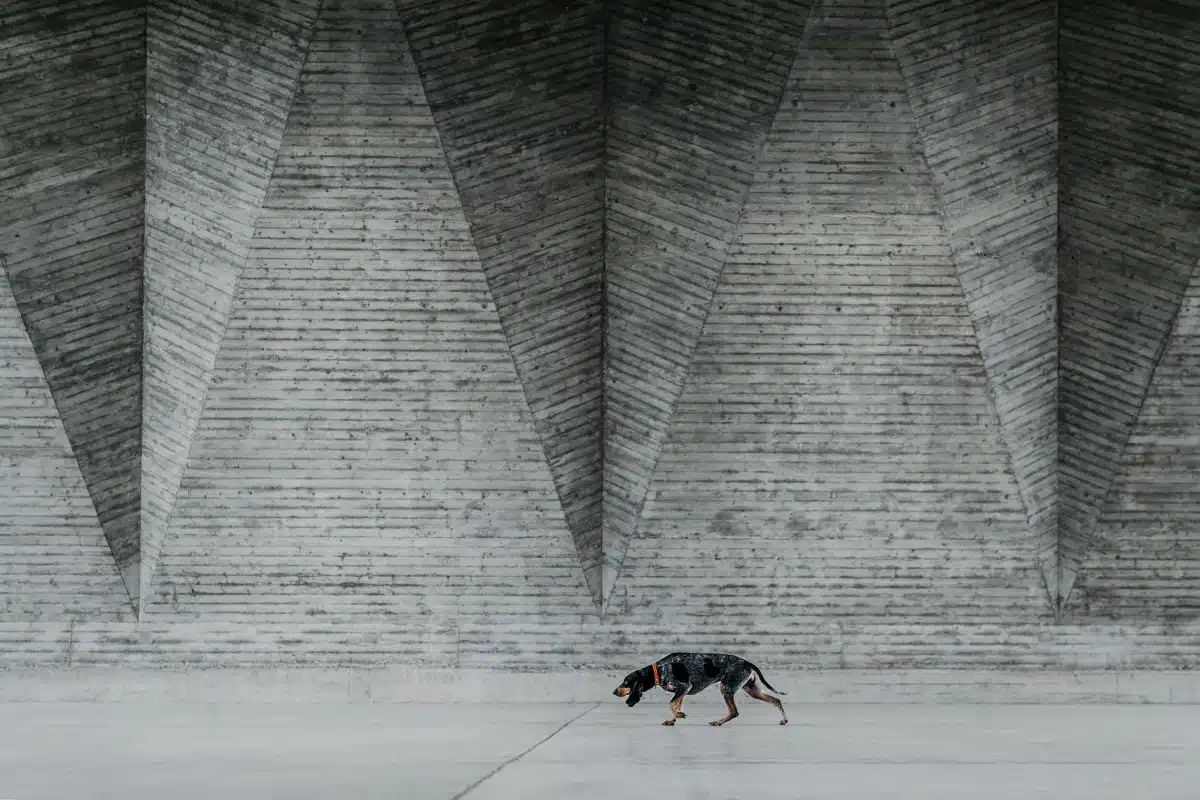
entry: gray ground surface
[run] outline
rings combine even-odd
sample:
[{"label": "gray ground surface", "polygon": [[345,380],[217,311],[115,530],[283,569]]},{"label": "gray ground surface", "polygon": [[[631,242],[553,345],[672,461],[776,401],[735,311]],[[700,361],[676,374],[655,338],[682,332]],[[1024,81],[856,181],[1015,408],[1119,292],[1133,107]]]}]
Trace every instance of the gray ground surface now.
[{"label": "gray ground surface", "polygon": [[773,708],[742,701],[742,716],[722,729],[705,724],[722,713],[715,696],[684,705],[689,716],[672,729],[658,725],[666,715],[665,695],[652,697],[631,711],[615,698],[594,704],[213,703],[132,701],[120,703],[0,703],[0,797],[13,800],[250,798],[442,800],[462,796],[475,800],[555,798],[614,800],[621,798],[955,798],[1196,798],[1200,785],[1200,706],[790,705],[790,726],[780,728]]}]

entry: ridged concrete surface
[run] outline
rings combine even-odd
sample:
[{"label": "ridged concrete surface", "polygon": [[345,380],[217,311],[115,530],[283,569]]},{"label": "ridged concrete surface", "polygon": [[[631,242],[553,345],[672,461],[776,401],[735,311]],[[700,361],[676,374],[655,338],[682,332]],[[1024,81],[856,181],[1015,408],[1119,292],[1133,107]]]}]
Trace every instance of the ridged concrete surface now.
[{"label": "ridged concrete surface", "polygon": [[893,44],[907,84],[925,154],[939,196],[961,282],[989,378],[989,384],[1052,602],[1058,595],[1057,538],[1057,98],[1055,5],[1041,0],[963,0],[951,3],[929,0],[891,0],[887,3]]},{"label": "ridged concrete surface", "polygon": [[738,0],[734,2],[667,0],[663,2],[625,2],[614,4],[607,42],[608,129],[606,143],[606,286],[603,597],[610,598],[634,531],[741,211],[765,134],[776,111],[813,0]]},{"label": "ridged concrete surface", "polygon": [[600,2],[456,0],[452,2],[400,0],[399,5],[446,153],[500,317],[593,598],[600,601],[602,455],[601,434],[603,259],[603,29]]},{"label": "ridged concrete surface", "polygon": [[148,587],[172,510],[232,303],[233,293],[270,175],[316,14],[317,0],[240,3],[229,0],[156,0],[149,5],[148,32],[147,125],[145,406],[143,412],[142,584]]},{"label": "ridged concrete surface", "polygon": [[723,637],[786,619],[788,625],[880,624],[891,620],[968,626],[1048,614],[1017,488],[987,391],[985,372],[897,63],[888,41],[883,3],[870,0],[823,0],[815,10],[757,172],[644,513],[611,605],[629,620],[669,618],[684,631]]},{"label": "ridged concrete surface", "polygon": [[1063,3],[1061,18],[1061,87],[1060,414],[1060,557],[1063,563],[1065,594],[1094,537],[1094,530],[1190,277],[1200,258],[1200,4],[1193,2],[1070,2]]},{"label": "ridged concrete surface", "polygon": [[[59,418],[58,413],[5,276],[0,271],[0,620],[63,620],[77,618],[116,621],[131,616],[130,604]],[[0,634],[0,650],[9,647],[5,637]]]},{"label": "ridged concrete surface", "polygon": [[[150,620],[213,619],[268,625],[289,621],[292,629],[329,626],[352,631],[354,621],[398,621],[422,632],[396,655],[419,656],[457,614],[486,625],[519,630],[526,624],[562,630],[594,612],[551,480],[395,8],[386,0],[325,0],[252,244],[163,554]],[[362,646],[387,652],[387,642],[366,640]]]},{"label": "ridged concrete surface", "polygon": [[[210,666],[262,667],[409,664],[437,668],[524,670],[604,669],[622,673],[657,656],[681,649],[736,652],[770,669],[890,670],[1195,670],[1200,663],[1200,624],[1175,622],[1105,622],[966,624],[949,621],[854,623],[813,624],[812,620],[759,617],[732,630],[709,624],[685,630],[669,615],[632,624],[617,620],[566,625],[560,620],[503,623],[471,613],[452,620],[410,613],[366,623],[346,616],[308,615],[303,622],[279,618],[197,623],[161,621],[162,609],[141,623],[0,621],[0,665],[122,665],[152,667]],[[427,684],[434,695],[440,682],[433,678]],[[890,682],[888,673],[880,673],[875,680]]]},{"label": "ridged concrete surface", "polygon": [[1152,619],[1182,623],[1200,619],[1200,368],[1200,271],[1194,276],[1122,459],[1122,464],[1097,527],[1095,544],[1089,549],[1075,588],[1077,616],[1123,620]]},{"label": "ridged concrete surface", "polygon": [[135,4],[114,0],[55,2],[16,0],[0,8],[0,258],[88,490],[129,593],[136,604],[139,591],[139,533],[142,373],[142,253],[145,81],[144,10]]},{"label": "ridged concrete surface", "polygon": [[[1200,260],[1200,8],[1195,1],[1063,5],[1060,420],[1049,442],[1048,331],[1053,100],[1047,5],[1018,1],[835,0],[821,5],[761,163],[755,164],[787,66],[785,39],[801,38],[807,7],[626,4],[606,28],[600,2],[332,2],[303,86],[293,94],[317,3],[152,2],[150,25],[148,159],[143,177],[144,10],[134,3],[9,3],[0,10],[0,278],[0,481],[0,639],[3,663],[415,663],[438,666],[618,669],[657,651],[716,648],[795,667],[1192,668],[1200,664],[1195,526],[1196,290],[1179,304]],[[645,493],[645,516],[603,625],[591,603],[615,564]],[[147,350],[142,345],[142,177],[148,181]],[[1061,625],[1050,622],[1041,584],[1067,596],[1082,565],[1075,602]],[[128,621],[115,563],[149,617],[140,627]],[[275,182],[269,180],[290,105],[296,112]],[[163,588],[146,591],[155,555],[165,540]],[[1057,528],[1049,528],[1056,468],[1062,479]],[[606,245],[609,330],[602,334]],[[605,93],[615,104],[605,148]]]}]

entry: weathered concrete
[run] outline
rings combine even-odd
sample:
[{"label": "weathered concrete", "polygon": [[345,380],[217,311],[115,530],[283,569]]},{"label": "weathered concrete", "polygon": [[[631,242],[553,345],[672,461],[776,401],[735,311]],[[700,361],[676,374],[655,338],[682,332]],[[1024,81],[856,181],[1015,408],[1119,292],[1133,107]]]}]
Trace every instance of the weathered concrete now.
[{"label": "weathered concrete", "polygon": [[[0,621],[89,619],[122,621],[133,613],[47,384],[5,276],[0,269]],[[0,634],[0,649],[10,646]],[[23,648],[14,647],[8,656]]]},{"label": "weathered concrete", "polygon": [[[400,664],[467,669],[620,669],[675,650],[715,650],[742,654],[754,662],[780,668],[831,669],[951,669],[1156,670],[1195,669],[1200,663],[1200,624],[1175,622],[1027,624],[1013,618],[992,624],[901,619],[862,623],[759,615],[754,624],[722,628],[714,615],[708,623],[685,630],[670,617],[627,620],[566,619],[575,610],[551,597],[542,608],[514,588],[505,595],[483,580],[470,590],[431,584],[415,589],[412,581],[397,588],[396,601],[389,605],[390,594],[350,595],[329,612],[293,614],[288,604],[304,609],[333,606],[334,590],[309,589],[298,601],[296,589],[279,581],[256,585],[257,572],[241,567],[227,572],[245,600],[228,591],[189,598],[179,610],[157,604],[142,624],[78,621],[0,622],[0,664],[231,666],[254,665],[287,666],[374,666]],[[460,608],[454,610],[448,598],[461,596]],[[418,613],[387,613],[414,607]],[[273,606],[271,614],[254,611]],[[489,592],[498,599],[488,605]]]},{"label": "weathered concrete", "polygon": [[792,724],[781,729],[766,705],[743,706],[741,718],[722,729],[703,724],[721,712],[713,702],[688,701],[689,718],[670,730],[658,725],[663,703],[644,702],[632,711],[611,695],[603,705],[271,704],[0,704],[0,793],[34,800],[78,796],[101,800],[166,795],[184,800],[217,796],[403,798],[414,800],[556,798],[755,797],[993,799],[1046,795],[1083,800],[1136,797],[1176,800],[1192,799],[1200,775],[1194,709],[1179,707],[1084,707],[792,705]]},{"label": "weathered concrete", "polygon": [[[612,689],[639,662],[633,657],[620,669],[552,669],[535,673],[505,669],[442,669],[392,665],[374,668],[260,667],[185,669],[172,668],[54,667],[0,669],[0,703],[93,703],[97,702],[214,703],[484,703],[491,704],[592,703],[610,698]],[[925,669],[856,670],[852,669],[792,671],[763,660],[771,684],[784,691],[789,705],[824,703],[886,704],[1200,704],[1200,674],[1193,671],[1104,671]],[[719,704],[714,691],[694,699],[705,705]]]},{"label": "weathered concrete", "polygon": [[1057,521],[1057,137],[1056,25],[1054,4],[1038,0],[961,0],[936,4],[921,0],[888,0],[893,45],[904,74],[924,153],[937,191],[959,276],[989,379],[989,385],[1042,568],[1049,602],[1058,606]]},{"label": "weathered concrete", "polygon": [[776,111],[813,0],[657,1],[616,3],[610,16],[606,64],[609,115],[605,160],[606,200],[604,490],[604,600],[609,602],[639,517],[737,224],[767,130]]},{"label": "weathered concrete", "polygon": [[148,8],[145,282],[145,403],[143,408],[141,546],[143,599],[151,593],[151,582],[227,323],[234,292],[270,175],[315,17],[317,0],[286,0],[248,3],[228,0],[154,0]]},{"label": "weathered concrete", "polygon": [[[141,351],[142,6],[90,0],[3,7],[0,172],[5,304],[0,303],[0,474],[0,568],[2,664],[413,664],[466,668],[614,668],[678,648],[727,650],[791,668],[1193,668],[1200,665],[1195,298],[1179,303],[1200,255],[1194,85],[1200,85],[1186,3],[1064,5],[1062,437],[1053,436],[1051,243],[1053,87],[1047,5],[1024,1],[822,0],[811,18],[805,2],[612,4],[573,1],[324,0],[254,4],[152,0],[149,20],[146,349]],[[101,522],[144,622],[126,620],[98,538]],[[1052,620],[1082,563],[1076,606]],[[1055,473],[1070,483],[1054,527]],[[159,547],[163,584],[149,591]],[[604,621],[593,602],[610,589]]]},{"label": "weathered concrete", "polygon": [[1062,313],[1060,335],[1060,553],[1064,571],[1064,595],[1092,543],[1098,522],[1187,286],[1200,258],[1200,9],[1195,2],[1138,2],[1069,0],[1061,5],[1061,13],[1060,286]]},{"label": "weathered concrete", "polygon": [[1035,566],[1035,550],[986,385],[986,377],[900,72],[888,42],[883,4],[872,0],[825,0],[816,7],[771,131],[669,436],[611,607],[628,622],[670,621],[680,631],[723,642],[776,623],[813,626],[836,638],[842,625],[898,622],[954,625],[1037,619],[1049,613]]},{"label": "weathered concrete", "polygon": [[144,7],[124,0],[17,0],[0,6],[0,262],[45,375],[73,452],[133,604],[138,602],[142,371],[142,270],[145,80]]},{"label": "weathered concrete", "polygon": [[602,167],[604,157],[603,32],[601,1],[522,0],[498,3],[493,0],[398,0],[408,37],[488,282],[590,590],[597,605],[600,599],[602,454],[601,433],[604,193]]},{"label": "weathered concrete", "polygon": [[1075,616],[1125,620],[1150,619],[1184,623],[1200,619],[1200,368],[1200,274],[1195,275],[1186,294],[1121,461],[1116,477],[1076,584]]},{"label": "weathered concrete", "polygon": [[150,621],[213,620],[319,626],[333,619],[392,620],[421,627],[423,639],[403,641],[398,658],[418,658],[427,646],[448,636],[458,616],[513,630],[529,625],[569,626],[595,614],[508,349],[395,8],[388,0],[324,0],[270,182],[162,555]]}]

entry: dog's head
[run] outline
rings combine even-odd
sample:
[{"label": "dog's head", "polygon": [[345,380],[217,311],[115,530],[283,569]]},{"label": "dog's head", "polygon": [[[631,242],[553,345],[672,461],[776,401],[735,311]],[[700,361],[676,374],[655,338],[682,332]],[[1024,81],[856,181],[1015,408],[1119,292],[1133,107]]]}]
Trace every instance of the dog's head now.
[{"label": "dog's head", "polygon": [[627,675],[619,686],[614,690],[613,695],[620,697],[626,697],[627,706],[632,707],[640,701],[643,693],[654,687],[653,669],[648,666]]}]

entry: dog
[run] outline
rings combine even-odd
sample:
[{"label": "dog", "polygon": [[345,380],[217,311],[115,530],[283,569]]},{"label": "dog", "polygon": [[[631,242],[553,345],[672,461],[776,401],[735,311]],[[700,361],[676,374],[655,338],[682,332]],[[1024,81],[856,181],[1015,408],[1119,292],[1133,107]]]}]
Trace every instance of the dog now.
[{"label": "dog", "polygon": [[709,724],[713,726],[721,726],[740,715],[733,699],[740,688],[751,697],[776,706],[782,715],[779,725],[788,725],[787,715],[780,700],[776,697],[763,693],[757,684],[756,679],[774,694],[786,695],[769,684],[758,667],[739,657],[725,654],[673,653],[650,665],[630,673],[613,692],[614,696],[625,697],[627,706],[632,707],[638,703],[644,693],[658,686],[674,694],[669,706],[672,716],[661,724],[672,727],[678,719],[687,718],[682,709],[685,696],[697,694],[715,683],[720,683],[722,694],[728,708],[728,715]]}]

